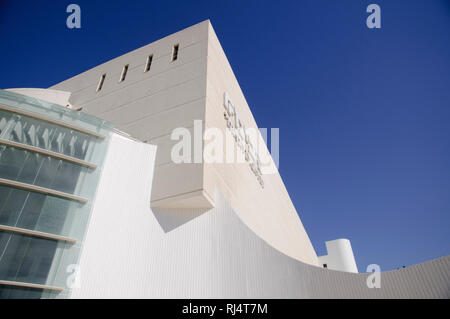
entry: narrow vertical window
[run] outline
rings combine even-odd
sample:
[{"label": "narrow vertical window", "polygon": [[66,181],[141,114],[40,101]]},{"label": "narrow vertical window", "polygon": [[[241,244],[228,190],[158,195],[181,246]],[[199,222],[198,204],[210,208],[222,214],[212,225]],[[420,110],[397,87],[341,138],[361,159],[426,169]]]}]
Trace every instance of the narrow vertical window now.
[{"label": "narrow vertical window", "polygon": [[101,90],[106,76],[106,74],[103,74],[100,79],[96,90],[97,92]]},{"label": "narrow vertical window", "polygon": [[144,72],[148,72],[150,69],[152,63],[153,55],[149,55],[147,58],[147,60]]},{"label": "narrow vertical window", "polygon": [[179,44],[177,44],[173,46],[172,55],[172,62],[176,60],[177,60],[179,47]]},{"label": "narrow vertical window", "polygon": [[127,72],[129,66],[128,64],[124,66],[122,72],[120,79],[119,83],[120,82],[123,82],[125,80]]}]

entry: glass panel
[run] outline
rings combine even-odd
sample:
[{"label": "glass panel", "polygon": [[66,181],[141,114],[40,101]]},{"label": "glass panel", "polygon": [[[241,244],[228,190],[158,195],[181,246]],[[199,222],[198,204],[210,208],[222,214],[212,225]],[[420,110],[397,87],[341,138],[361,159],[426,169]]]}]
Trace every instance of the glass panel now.
[{"label": "glass panel", "polygon": [[24,287],[10,286],[4,285],[0,285],[0,299],[29,299],[52,298],[56,298],[59,292],[45,291],[40,289]]},{"label": "glass panel", "polygon": [[0,186],[0,225],[4,225],[32,230],[69,237],[81,240],[82,238],[78,229],[84,229],[90,209],[90,205],[85,205],[81,203],[37,193],[30,192],[23,190]]},{"label": "glass panel", "polygon": [[[109,137],[112,126],[103,120],[50,103],[11,92],[0,90],[0,104],[25,111],[35,113],[103,134],[106,138],[102,139],[44,121],[0,109],[0,138],[41,148],[88,161],[97,165],[98,169],[91,169],[77,164],[32,152],[0,144],[0,178],[22,182],[88,198],[88,203],[82,203],[57,197],[0,185],[0,225],[5,225],[69,237],[78,240],[75,244],[0,230],[0,280],[6,280],[49,285],[66,288],[66,279],[72,273],[67,273],[67,266],[77,263],[92,206],[92,202],[108,145]],[[44,291],[36,289],[0,285],[0,298],[66,298],[70,292],[69,288],[61,292]]]},{"label": "glass panel", "polygon": [[37,113],[53,119],[58,120],[103,134],[104,131],[107,131],[113,128],[112,124],[104,120],[85,113],[75,111],[62,106],[41,100],[16,93],[10,91],[0,90],[0,104],[17,108],[30,112]]},{"label": "glass panel", "polygon": [[6,111],[0,110],[0,123],[4,123],[3,128],[0,132],[0,138],[36,147],[74,157],[80,159],[89,161],[94,146],[102,141],[97,138],[86,134],[53,124],[21,115],[14,114]]},{"label": "glass panel", "polygon": [[4,280],[44,284],[46,283],[48,274],[57,248],[59,243],[57,241],[8,232],[0,231],[0,279]]},{"label": "glass panel", "polygon": [[28,151],[0,145],[0,178],[7,179],[29,184],[52,189],[70,194],[74,194],[76,190],[78,181],[87,179],[82,175],[90,175],[94,173],[92,169],[70,162]]}]

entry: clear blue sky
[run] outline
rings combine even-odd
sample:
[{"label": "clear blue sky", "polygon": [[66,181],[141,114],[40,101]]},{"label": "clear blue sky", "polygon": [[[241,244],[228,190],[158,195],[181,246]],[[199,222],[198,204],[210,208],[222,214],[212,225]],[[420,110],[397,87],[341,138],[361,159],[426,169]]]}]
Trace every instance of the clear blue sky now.
[{"label": "clear blue sky", "polygon": [[[324,241],[339,238],[350,238],[361,273],[369,263],[378,263],[384,271],[450,254],[450,1],[428,0],[389,0],[227,1],[92,1],[16,1],[0,0],[1,77],[0,88],[21,87],[47,87],[113,58],[206,19],[210,18],[259,126],[280,128],[280,171],[287,188],[318,254],[325,254]],[[66,28],[66,6],[71,3],[80,4],[82,13],[82,27],[79,31]],[[364,10],[370,2],[381,5],[382,29],[370,30],[365,25],[367,14]]]}]

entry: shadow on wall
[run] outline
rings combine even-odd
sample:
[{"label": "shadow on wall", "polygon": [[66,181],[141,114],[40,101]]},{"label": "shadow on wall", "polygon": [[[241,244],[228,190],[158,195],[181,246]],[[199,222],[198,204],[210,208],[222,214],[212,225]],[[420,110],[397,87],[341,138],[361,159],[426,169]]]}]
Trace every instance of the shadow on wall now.
[{"label": "shadow on wall", "polygon": [[181,226],[198,217],[211,210],[207,208],[197,209],[181,209],[159,208],[152,208],[155,217],[165,233],[169,232]]}]

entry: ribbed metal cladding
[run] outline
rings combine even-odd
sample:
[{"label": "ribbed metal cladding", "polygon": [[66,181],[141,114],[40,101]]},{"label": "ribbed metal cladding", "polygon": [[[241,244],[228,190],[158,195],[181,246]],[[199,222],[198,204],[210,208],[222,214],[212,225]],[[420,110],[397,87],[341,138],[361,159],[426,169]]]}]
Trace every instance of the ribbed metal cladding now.
[{"label": "ribbed metal cladding", "polygon": [[[131,177],[146,176],[145,170],[132,168],[141,166],[133,165],[120,171],[114,168],[121,163],[117,156],[117,163],[108,162],[105,168],[107,178],[100,187],[97,197],[98,211],[94,211],[80,265],[83,270],[81,288],[73,291],[71,298],[450,298],[450,256],[437,259],[402,269],[381,273],[381,288],[369,288],[366,282],[369,274],[358,274],[335,271],[305,264],[282,253],[268,244],[247,227],[220,193],[216,193],[215,200],[216,207],[211,210],[191,210],[160,212],[149,208],[145,193],[148,189],[148,183],[126,183],[129,194],[122,193],[122,197],[112,195],[121,188],[114,190],[115,185],[121,184]],[[120,232],[111,233],[111,229],[117,224],[120,219]],[[100,270],[103,276],[97,276]],[[108,241],[107,246],[101,241]]]},{"label": "ribbed metal cladding", "polygon": [[405,268],[381,273],[381,288],[368,288],[366,283],[367,277],[371,274],[355,274],[319,269],[313,269],[316,267],[306,266],[312,269],[310,275],[312,278],[312,285],[309,297],[316,298],[450,298],[450,256],[448,256]]},{"label": "ribbed metal cladding", "polygon": [[[234,267],[228,270],[228,278],[237,276],[229,273],[234,271],[241,272],[240,276],[245,283],[246,293],[239,296],[246,298],[260,297],[281,298],[349,298],[353,299],[368,298],[450,298],[450,256],[440,258],[401,269],[380,273],[381,281],[381,288],[368,288],[367,279],[370,273],[364,273],[356,274],[330,270],[305,264],[286,256],[269,245],[250,230],[236,215],[219,193],[216,208],[225,219],[231,219],[226,222],[227,228],[227,234],[232,233],[232,236],[227,236],[231,246],[226,253],[220,254],[225,259],[232,259],[246,264],[246,267],[238,266],[239,270]],[[233,290],[237,290],[235,280],[224,281],[228,287],[225,296],[233,298]],[[233,256],[237,247],[233,242],[240,241],[247,252],[243,251],[237,256]],[[221,260],[228,265],[229,261]]]}]

